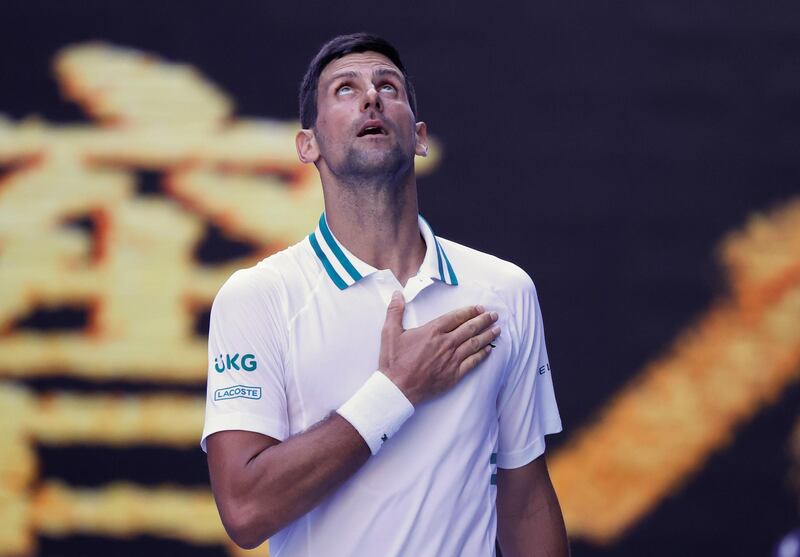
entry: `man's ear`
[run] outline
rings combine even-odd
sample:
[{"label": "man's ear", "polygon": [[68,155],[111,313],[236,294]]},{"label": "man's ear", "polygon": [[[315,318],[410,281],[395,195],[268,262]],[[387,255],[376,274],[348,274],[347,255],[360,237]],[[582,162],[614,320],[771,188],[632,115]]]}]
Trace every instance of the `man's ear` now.
[{"label": "man's ear", "polygon": [[312,163],[317,161],[320,155],[319,149],[317,143],[313,130],[309,129],[301,129],[296,135],[295,140],[298,156],[301,162],[306,163]]},{"label": "man's ear", "polygon": [[416,155],[425,157],[428,153],[428,147],[427,126],[425,122],[416,122],[416,140],[415,151]]}]

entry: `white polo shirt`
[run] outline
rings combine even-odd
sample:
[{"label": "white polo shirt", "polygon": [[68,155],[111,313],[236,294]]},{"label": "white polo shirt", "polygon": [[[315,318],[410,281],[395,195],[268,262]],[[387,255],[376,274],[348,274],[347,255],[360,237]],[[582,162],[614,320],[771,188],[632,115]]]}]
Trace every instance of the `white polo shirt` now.
[{"label": "white polo shirt", "polygon": [[401,286],[390,270],[378,270],[355,257],[332,235],[323,212],[316,230],[302,241],[261,261],[255,267],[236,271],[222,287],[213,302],[210,325],[207,405],[201,447],[210,433],[226,430],[248,430],[283,441],[310,428],[348,400],[378,367],[381,331],[392,292],[401,289],[406,301],[403,327],[418,327],[451,310],[476,303],[498,313],[502,332],[489,356],[452,389],[416,406],[414,415],[350,479],[307,514],[288,525],[269,540],[272,557],[401,556],[494,556],[496,531],[496,467],[515,468],[527,464],[545,451],[544,436],[561,430],[535,286],[528,275],[516,265],[436,236],[422,216],[418,222],[428,250],[418,273]]}]

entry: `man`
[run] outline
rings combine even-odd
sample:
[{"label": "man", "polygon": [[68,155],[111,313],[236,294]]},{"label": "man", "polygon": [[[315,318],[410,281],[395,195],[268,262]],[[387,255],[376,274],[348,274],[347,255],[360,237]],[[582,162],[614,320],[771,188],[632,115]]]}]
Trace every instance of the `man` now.
[{"label": "man", "polygon": [[493,556],[496,535],[504,556],[568,555],[564,523],[544,460],[544,436],[561,430],[535,289],[529,276],[515,265],[437,237],[418,212],[414,157],[428,154],[426,123],[417,122],[413,89],[395,48],[379,37],[357,34],[338,37],[326,44],[311,63],[300,90],[301,129],[295,140],[300,161],[316,164],[324,189],[325,211],[310,237],[230,277],[214,300],[210,325],[208,399],[202,445],[207,450],[212,488],[225,529],[238,545],[251,549],[269,538],[272,556]]}]

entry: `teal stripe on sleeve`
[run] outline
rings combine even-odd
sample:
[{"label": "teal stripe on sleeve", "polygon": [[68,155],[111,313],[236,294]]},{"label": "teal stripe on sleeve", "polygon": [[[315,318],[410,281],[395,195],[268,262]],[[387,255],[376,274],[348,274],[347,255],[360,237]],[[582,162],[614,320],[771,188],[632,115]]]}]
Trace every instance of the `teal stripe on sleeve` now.
[{"label": "teal stripe on sleeve", "polygon": [[314,250],[330,277],[338,288],[342,290],[346,289],[348,286],[335,270],[331,264],[327,257],[321,249],[314,233],[309,234],[309,240]]},{"label": "teal stripe on sleeve", "polygon": [[341,250],[338,244],[333,237],[327,225],[324,212],[320,218],[319,226],[326,243],[347,272],[355,281],[359,281],[363,277],[355,268]]}]

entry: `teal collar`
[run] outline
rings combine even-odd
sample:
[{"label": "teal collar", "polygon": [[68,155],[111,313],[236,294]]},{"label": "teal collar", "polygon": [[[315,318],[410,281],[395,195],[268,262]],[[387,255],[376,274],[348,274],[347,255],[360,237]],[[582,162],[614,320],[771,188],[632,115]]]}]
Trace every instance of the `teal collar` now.
[{"label": "teal collar", "polygon": [[[360,280],[378,270],[357,258],[338,242],[329,228],[324,211],[321,216],[316,230],[307,237],[315,253],[332,281],[340,290],[344,290]],[[419,227],[426,244],[426,254],[418,274],[424,276],[428,276],[454,286],[458,284],[458,280],[451,264],[441,244],[434,234],[432,228],[422,216],[418,216]]]}]

